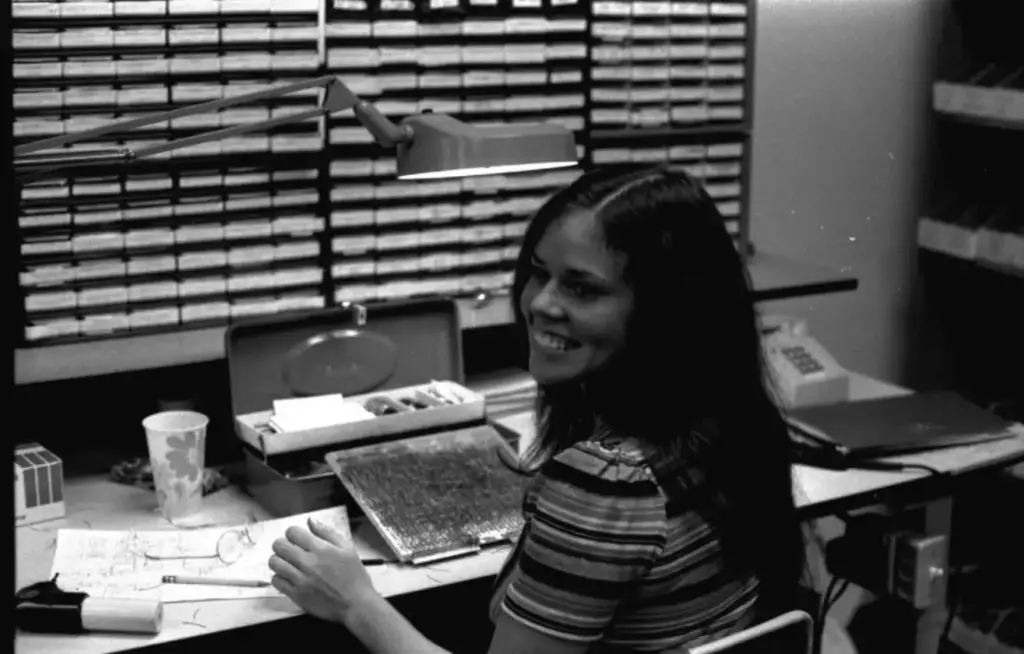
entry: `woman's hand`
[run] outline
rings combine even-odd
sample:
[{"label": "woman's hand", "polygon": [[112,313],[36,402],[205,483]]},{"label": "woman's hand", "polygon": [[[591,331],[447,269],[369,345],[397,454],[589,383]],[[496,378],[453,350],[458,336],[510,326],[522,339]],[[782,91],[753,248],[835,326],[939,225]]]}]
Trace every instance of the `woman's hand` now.
[{"label": "woman's hand", "polygon": [[344,623],[353,608],[374,599],[376,594],[368,574],[350,540],[344,538],[334,530],[309,519],[309,530],[291,526],[286,532],[286,538],[275,540],[272,546],[274,554],[268,562],[273,574],[271,584],[308,613],[325,620]]}]

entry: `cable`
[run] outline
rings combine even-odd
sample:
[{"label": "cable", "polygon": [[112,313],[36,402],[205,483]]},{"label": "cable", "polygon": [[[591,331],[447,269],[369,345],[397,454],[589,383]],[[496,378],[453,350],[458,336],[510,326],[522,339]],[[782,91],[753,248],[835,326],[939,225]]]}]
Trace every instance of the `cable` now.
[{"label": "cable", "polygon": [[948,583],[947,590],[947,603],[949,612],[944,623],[940,640],[940,644],[949,644],[951,630],[956,614],[959,610],[960,606],[960,599],[958,595],[954,590],[954,577],[951,576]]},{"label": "cable", "polygon": [[834,592],[838,584],[838,577],[833,577],[830,581],[828,586],[820,601],[815,623],[815,629],[813,643],[813,650],[814,654],[821,654],[822,643],[825,625],[826,607],[829,604],[828,599]]},{"label": "cable", "polygon": [[951,628],[962,603],[962,594],[963,577],[977,571],[980,565],[967,564],[949,568],[946,596],[949,614],[944,622],[940,643],[950,643]]},{"label": "cable", "polygon": [[823,643],[823,637],[827,615],[831,609],[848,589],[851,583],[848,579],[844,579],[837,576],[833,576],[830,581],[825,592],[822,596],[821,603],[819,609],[814,638],[814,653],[820,654]]},{"label": "cable", "polygon": [[939,476],[948,475],[948,473],[928,465],[919,463],[905,463],[875,460],[865,460],[855,459],[849,462],[849,468],[854,469],[886,471],[897,471],[902,472],[916,470],[925,472],[932,476]]},{"label": "cable", "polygon": [[839,577],[832,577],[820,601],[816,617],[813,644],[813,650],[814,654],[820,654],[821,650],[824,628],[826,612],[825,608],[828,604],[828,599],[833,593],[838,584]]},{"label": "cable", "polygon": [[915,470],[926,472],[930,475],[937,476],[949,474],[926,464],[913,462],[907,463],[879,460],[847,453],[837,448],[819,443],[811,445],[802,432],[793,429],[791,424],[790,435],[794,436],[791,449],[791,455],[794,462],[819,468],[843,471],[852,469],[905,472]]},{"label": "cable", "polygon": [[916,463],[894,463],[886,462],[886,464],[894,467],[894,469],[901,471],[907,471],[916,470],[925,472],[933,476],[940,476],[948,473],[946,473],[926,464]]},{"label": "cable", "polygon": [[926,464],[916,463],[905,463],[900,465],[902,470],[920,470],[935,476],[940,476],[948,473],[946,473]]}]

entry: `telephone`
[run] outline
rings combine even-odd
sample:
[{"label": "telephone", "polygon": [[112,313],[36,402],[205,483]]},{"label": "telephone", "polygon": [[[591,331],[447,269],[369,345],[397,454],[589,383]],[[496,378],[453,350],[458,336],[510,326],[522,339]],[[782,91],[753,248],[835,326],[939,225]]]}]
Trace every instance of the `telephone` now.
[{"label": "telephone", "polygon": [[849,401],[849,374],[816,340],[806,334],[806,322],[775,316],[762,319],[761,333],[767,359],[782,403],[788,408],[793,408]]}]

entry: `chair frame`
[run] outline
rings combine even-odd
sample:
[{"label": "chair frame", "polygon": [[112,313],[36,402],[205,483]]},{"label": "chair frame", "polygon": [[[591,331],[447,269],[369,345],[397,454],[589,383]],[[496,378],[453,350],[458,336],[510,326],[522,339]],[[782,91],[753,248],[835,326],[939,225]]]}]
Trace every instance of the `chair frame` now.
[{"label": "chair frame", "polygon": [[814,622],[812,618],[807,612],[800,610],[792,610],[749,628],[709,643],[698,646],[690,650],[690,654],[717,654],[727,651],[735,646],[748,643],[765,637],[784,628],[797,624],[803,624],[805,628],[805,643],[804,654],[812,654],[814,638]]}]

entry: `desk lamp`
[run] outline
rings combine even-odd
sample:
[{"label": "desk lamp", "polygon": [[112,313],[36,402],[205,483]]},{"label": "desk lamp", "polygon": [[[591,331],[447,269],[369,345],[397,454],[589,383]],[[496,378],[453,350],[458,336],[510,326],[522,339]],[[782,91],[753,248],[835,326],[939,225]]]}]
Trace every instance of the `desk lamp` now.
[{"label": "desk lamp", "polygon": [[[542,170],[574,166],[578,163],[573,133],[562,125],[547,123],[475,127],[446,115],[426,112],[410,116],[396,125],[371,104],[360,99],[336,76],[324,76],[221,100],[216,100],[128,120],[69,135],[54,137],[15,147],[15,173],[22,183],[73,168],[133,162],[172,150],[231,137],[251,131],[261,131],[349,109],[381,146],[397,148],[397,175],[399,179],[415,180],[448,178]],[[137,150],[121,149],[69,152],[64,146],[165,121],[277,98],[316,87],[322,87],[320,108],[203,133]]]}]

